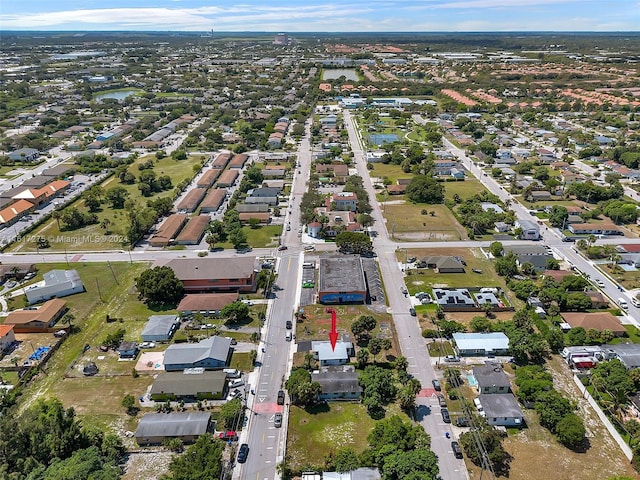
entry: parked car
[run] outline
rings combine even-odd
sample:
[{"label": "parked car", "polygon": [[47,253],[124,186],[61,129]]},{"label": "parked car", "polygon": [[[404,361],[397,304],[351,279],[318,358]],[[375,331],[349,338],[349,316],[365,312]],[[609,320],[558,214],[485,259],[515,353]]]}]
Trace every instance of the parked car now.
[{"label": "parked car", "polygon": [[240,379],[236,379],[238,380],[231,381],[229,384],[229,388],[235,389],[236,388],[240,388],[238,387],[244,386],[244,380]]},{"label": "parked car", "polygon": [[446,407],[447,405],[445,397],[441,394],[437,394],[438,402],[439,400],[439,405],[442,407]]},{"label": "parked car", "polygon": [[231,430],[219,433],[219,438],[224,441],[237,441],[238,439],[237,432],[232,430]]},{"label": "parked car", "polygon": [[285,325],[286,327],[286,329],[292,329],[292,322],[291,320],[287,320]]},{"label": "parked car", "polygon": [[277,404],[280,405],[284,405],[285,401],[285,394],[283,390],[279,390],[277,394]]},{"label": "parked car", "polygon": [[283,416],[282,413],[276,413],[274,417],[274,425],[276,428],[280,428],[282,425]]},{"label": "parked car", "polygon": [[441,391],[441,386],[440,382],[436,379],[433,379],[432,382],[432,384],[435,390],[437,391]]},{"label": "parked car", "polygon": [[418,316],[417,315],[416,311],[412,306],[409,310],[410,315],[416,317],[414,316]]},{"label": "parked car", "polygon": [[446,408],[441,408],[441,412],[443,419],[444,422],[447,423],[451,423],[450,415],[448,409]]},{"label": "parked car", "polygon": [[463,458],[463,453],[461,448],[458,442],[456,441],[451,441],[451,446],[453,453],[455,457],[460,459]]},{"label": "parked car", "polygon": [[461,361],[459,357],[458,356],[450,355],[446,355],[444,361],[447,362],[459,362]]},{"label": "parked car", "polygon": [[466,417],[457,417],[455,423],[457,427],[468,427],[470,424],[469,419]]},{"label": "parked car", "polygon": [[237,458],[237,462],[240,463],[245,463],[247,459],[249,451],[249,447],[248,444],[244,443],[240,446]]},{"label": "parked car", "polygon": [[231,401],[237,398],[241,398],[242,396],[242,392],[238,389],[236,389],[228,395],[226,399],[226,401]]}]

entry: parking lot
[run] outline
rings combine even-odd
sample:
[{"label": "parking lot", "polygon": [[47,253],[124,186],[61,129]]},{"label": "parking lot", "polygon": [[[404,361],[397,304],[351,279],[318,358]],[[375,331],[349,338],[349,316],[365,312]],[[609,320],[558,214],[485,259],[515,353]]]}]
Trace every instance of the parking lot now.
[{"label": "parking lot", "polygon": [[[316,279],[316,272],[317,258],[315,257],[310,258],[305,256],[305,261],[303,265],[302,274],[302,280],[303,288],[301,289],[300,306],[310,305],[315,303],[316,290],[317,286]],[[313,282],[314,287],[305,288],[304,285],[309,285]]]}]

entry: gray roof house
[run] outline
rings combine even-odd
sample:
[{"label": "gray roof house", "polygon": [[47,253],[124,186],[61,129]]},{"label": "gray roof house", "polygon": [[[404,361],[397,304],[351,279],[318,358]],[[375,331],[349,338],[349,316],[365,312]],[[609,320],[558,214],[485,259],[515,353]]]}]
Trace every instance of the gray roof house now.
[{"label": "gray roof house", "polygon": [[319,400],[330,401],[338,401],[342,400],[346,401],[355,400],[359,400],[363,390],[358,381],[358,374],[352,366],[344,366],[342,367],[329,367],[312,373],[312,381],[320,384],[321,388],[321,392],[319,396]]},{"label": "gray roof house", "polygon": [[151,315],[141,335],[143,341],[168,341],[179,327],[179,321],[177,315]]},{"label": "gray roof house", "polygon": [[150,393],[151,399],[155,401],[163,401],[187,398],[188,399],[218,399],[222,397],[226,386],[226,373],[222,371],[204,371],[201,369],[192,369],[191,371],[181,372],[169,372],[159,374],[152,385]]},{"label": "gray roof house", "polygon": [[477,383],[477,388],[479,393],[484,394],[509,393],[510,389],[510,382],[502,367],[499,363],[486,361],[484,366],[474,367],[472,371]]},{"label": "gray roof house", "polygon": [[27,161],[27,162],[36,160],[40,154],[37,149],[29,148],[21,148],[11,152],[7,155],[11,161]]},{"label": "gray roof house", "polygon": [[211,413],[207,412],[181,412],[177,413],[150,413],[143,416],[139,423],[135,433],[136,442],[140,445],[144,445],[161,444],[167,438],[178,438],[185,443],[192,443],[201,435],[205,434],[209,429]]},{"label": "gray roof house", "polygon": [[467,289],[446,289],[434,288],[433,292],[436,303],[441,306],[446,310],[447,308],[452,309],[472,309],[476,307],[475,302]]},{"label": "gray roof house", "polygon": [[525,254],[521,255],[518,255],[516,262],[520,268],[527,263],[531,264],[538,273],[547,269],[547,261],[554,258],[553,255],[547,255],[549,254],[541,255],[530,255]]},{"label": "gray roof house", "polygon": [[483,394],[479,395],[480,402],[486,415],[486,419],[489,425],[497,426],[524,427],[524,415],[517,401],[513,395],[509,393],[503,394]]},{"label": "gray roof house", "polygon": [[502,302],[498,299],[494,293],[479,293],[474,295],[479,306],[486,304],[490,304],[494,307],[500,307]]},{"label": "gray roof house", "polygon": [[164,365],[165,371],[178,371],[190,368],[201,367],[207,369],[219,369],[224,368],[227,364],[230,353],[231,339],[226,337],[214,336],[193,344],[172,344],[166,349],[164,359]]},{"label": "gray roof house", "polygon": [[44,285],[36,286],[26,289],[25,294],[30,305],[36,303],[54,298],[59,298],[78,293],[84,292],[85,288],[80,276],[76,270],[51,270],[43,275],[44,279]]}]

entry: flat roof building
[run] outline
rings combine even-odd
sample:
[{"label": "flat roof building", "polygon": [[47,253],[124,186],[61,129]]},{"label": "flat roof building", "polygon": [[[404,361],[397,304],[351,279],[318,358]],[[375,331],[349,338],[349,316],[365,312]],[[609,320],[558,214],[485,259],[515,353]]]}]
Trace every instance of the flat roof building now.
[{"label": "flat roof building", "polygon": [[366,282],[362,265],[361,256],[335,256],[320,259],[319,280],[319,303],[326,303],[337,304],[348,303],[365,303],[367,292]]}]

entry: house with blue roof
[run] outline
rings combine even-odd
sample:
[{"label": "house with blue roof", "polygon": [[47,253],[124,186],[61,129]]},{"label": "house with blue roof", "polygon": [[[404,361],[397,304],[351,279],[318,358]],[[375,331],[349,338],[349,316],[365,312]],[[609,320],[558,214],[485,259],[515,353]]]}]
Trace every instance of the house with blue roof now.
[{"label": "house with blue roof", "polygon": [[493,332],[491,333],[454,333],[453,337],[456,353],[460,356],[476,356],[499,355],[509,355],[509,338],[502,332]]}]

